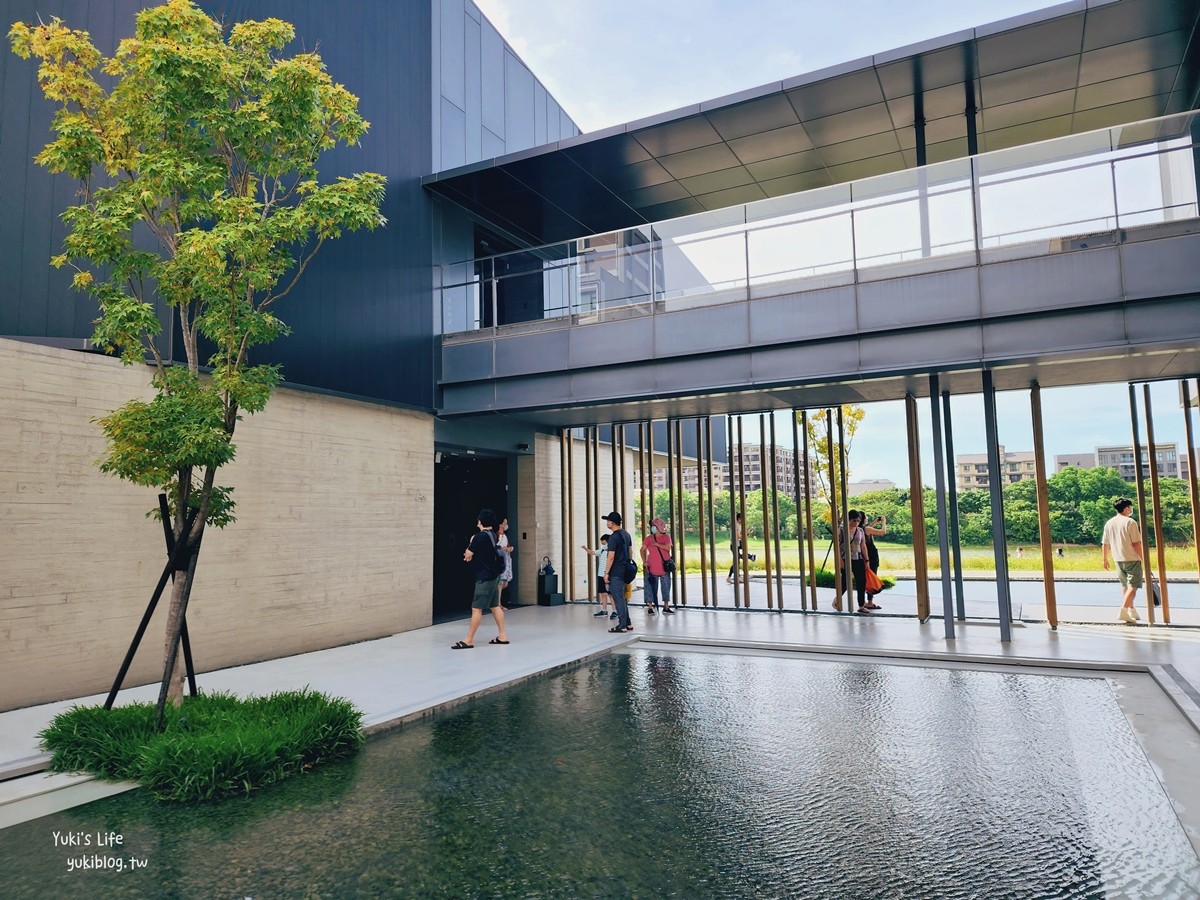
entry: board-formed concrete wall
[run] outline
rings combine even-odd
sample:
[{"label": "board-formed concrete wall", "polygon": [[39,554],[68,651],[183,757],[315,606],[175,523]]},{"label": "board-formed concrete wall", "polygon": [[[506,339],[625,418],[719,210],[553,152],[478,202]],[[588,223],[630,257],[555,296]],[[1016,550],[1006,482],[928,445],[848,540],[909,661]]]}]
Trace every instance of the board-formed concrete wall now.
[{"label": "board-formed concrete wall", "polygon": [[[234,486],[238,520],[227,529],[207,531],[187,616],[197,669],[203,671],[374,638],[431,624],[433,420],[428,414],[283,388],[276,392],[265,411],[238,424],[236,461],[221,472],[218,482]],[[0,339],[0,711],[108,690],[166,559],[161,525],[144,515],[156,502],[154,492],[101,474],[94,463],[103,451],[103,435],[90,420],[136,396],[150,397],[147,368],[128,368],[109,358]],[[166,602],[157,612],[125,683],[130,686],[160,679]]]}]

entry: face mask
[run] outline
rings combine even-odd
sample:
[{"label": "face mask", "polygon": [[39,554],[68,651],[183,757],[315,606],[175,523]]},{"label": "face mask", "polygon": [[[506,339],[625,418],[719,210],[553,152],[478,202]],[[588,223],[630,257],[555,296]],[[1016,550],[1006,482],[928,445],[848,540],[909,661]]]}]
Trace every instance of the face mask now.
[{"label": "face mask", "polygon": [[651,526],[650,530],[650,534],[655,536],[658,532],[658,530],[656,526]]}]

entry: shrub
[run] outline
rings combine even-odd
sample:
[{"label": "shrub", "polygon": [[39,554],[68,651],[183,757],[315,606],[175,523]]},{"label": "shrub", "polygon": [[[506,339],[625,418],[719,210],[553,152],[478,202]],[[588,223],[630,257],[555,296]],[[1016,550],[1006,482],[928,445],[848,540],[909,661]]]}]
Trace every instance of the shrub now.
[{"label": "shrub", "polygon": [[75,707],[57,716],[39,736],[52,755],[50,770],[62,772],[84,771],[103,779],[130,779],[152,789],[159,798],[174,800],[207,800],[245,793],[358,751],[364,740],[361,730],[362,713],[348,701],[307,689],[242,700],[221,692],[186,698],[179,709],[169,708],[164,733],[154,730],[155,704],[137,703],[109,710],[98,707]]}]

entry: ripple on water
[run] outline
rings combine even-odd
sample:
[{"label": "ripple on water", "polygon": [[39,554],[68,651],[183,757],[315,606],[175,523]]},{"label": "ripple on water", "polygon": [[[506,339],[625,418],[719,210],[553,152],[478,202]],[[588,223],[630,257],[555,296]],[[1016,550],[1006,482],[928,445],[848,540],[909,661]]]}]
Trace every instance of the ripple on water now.
[{"label": "ripple on water", "polygon": [[[1200,864],[1105,680],[689,653],[675,656],[638,650],[482,698],[373,740],[360,757],[240,800],[205,806],[170,806],[135,791],[9,829],[2,834],[4,897],[327,897],[368,896],[949,898],[1200,897]],[[52,832],[102,830],[122,834],[125,852],[148,860],[143,871],[67,873],[68,850],[53,845]]]}]

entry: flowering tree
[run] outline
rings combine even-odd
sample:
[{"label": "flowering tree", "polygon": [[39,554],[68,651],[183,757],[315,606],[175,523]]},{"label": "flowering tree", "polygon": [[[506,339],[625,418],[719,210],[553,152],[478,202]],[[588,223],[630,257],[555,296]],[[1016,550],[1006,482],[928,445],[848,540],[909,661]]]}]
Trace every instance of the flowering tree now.
[{"label": "flowering tree", "polygon": [[[204,527],[223,527],[235,520],[231,489],[216,484],[217,471],[235,458],[233,436],[241,414],[262,411],[281,374],[276,366],[250,364],[250,351],[289,332],[276,312],[321,246],[345,232],[380,227],[385,178],[369,172],[320,184],[316,163],[323,150],[357,143],[369,125],[357,112],[358,99],[329,77],[318,54],[280,55],[295,35],[292,25],[277,19],[241,22],[228,30],[187,0],[174,0],[138,14],[135,32],[106,59],[86,34],[54,19],[48,24],[15,24],[8,35],[16,55],[40,60],[39,83],[47,99],[57,104],[51,139],[35,159],[42,167],[80,180],[79,201],[62,214],[70,232],[52,265],[73,267],[73,287],[90,293],[100,308],[92,341],[130,364],[152,363],[153,400],[133,400],[98,420],[108,442],[100,470],[166,492],[178,563],[169,609],[159,719],[166,699],[182,701],[182,667],[176,650]],[[162,327],[155,300],[177,317],[186,366],[165,358],[156,338]]]}]

